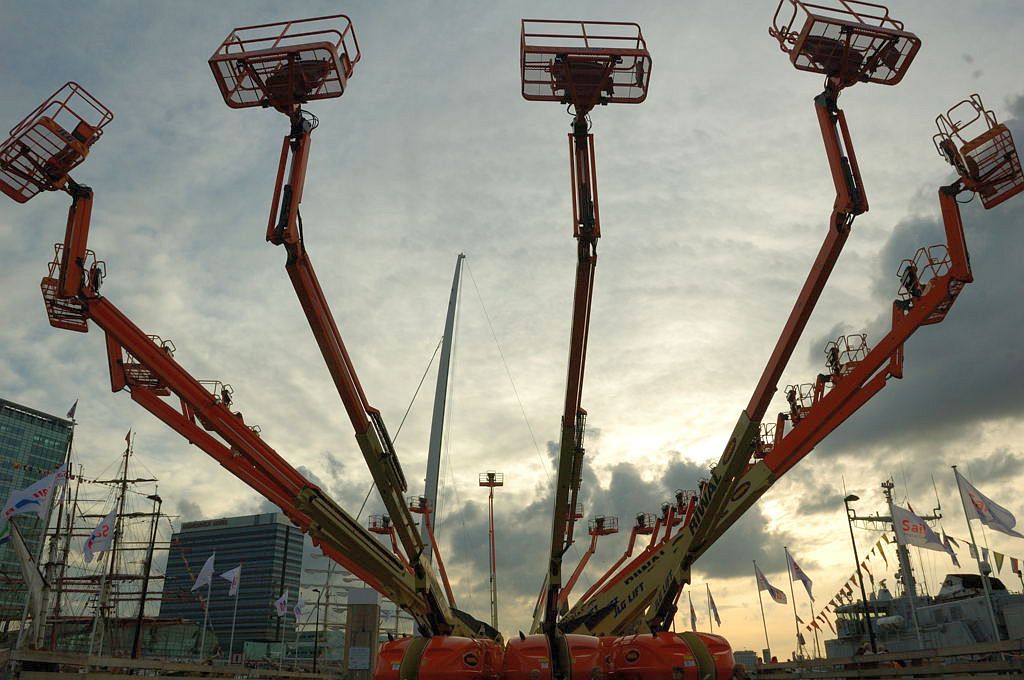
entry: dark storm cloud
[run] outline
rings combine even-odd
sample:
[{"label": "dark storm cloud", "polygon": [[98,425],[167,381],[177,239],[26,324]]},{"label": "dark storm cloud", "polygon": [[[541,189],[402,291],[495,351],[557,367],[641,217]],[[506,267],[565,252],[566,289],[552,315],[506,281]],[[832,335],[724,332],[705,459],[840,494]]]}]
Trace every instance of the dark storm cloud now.
[{"label": "dark storm cloud", "polygon": [[[674,451],[662,456],[669,464],[652,481],[645,481],[640,468],[629,462],[617,463],[606,470],[610,475],[606,484],[600,482],[590,466],[585,464],[580,496],[585,516],[575,527],[575,543],[563,563],[565,578],[572,573],[589,543],[586,521],[596,514],[619,517],[620,534],[599,539],[597,551],[574,590],[574,596],[579,596],[623,553],[636,513],[657,512],[663,502],[670,501],[676,489],[696,489],[699,480],[709,476],[706,466],[687,461]],[[495,514],[499,582],[505,594],[533,602],[545,573],[551,522],[552,497],[550,488],[546,488],[531,502],[522,508],[510,508],[497,493]],[[768,530],[768,519],[760,508],[755,507],[731,528],[696,564],[695,571],[721,579],[747,575],[755,558],[768,572],[785,570],[782,547],[790,537],[783,533]],[[486,505],[471,501],[452,513],[460,515],[451,540],[452,557],[448,570],[485,602],[488,565],[486,546],[487,526]],[[634,554],[638,553],[648,537],[639,536]],[[558,448],[552,441],[548,446],[549,454]],[[449,519],[446,527],[456,524],[456,520]]]},{"label": "dark storm cloud", "polygon": [[[1024,322],[1024,308],[1019,301],[1024,288],[1018,268],[1024,259],[1024,201],[1018,196],[990,210],[983,210],[978,199],[961,207],[975,283],[967,286],[942,324],[920,328],[905,345],[904,379],[895,380],[821,446],[821,455],[836,455],[880,445],[914,447],[940,446],[972,435],[981,423],[1020,415],[1024,397],[1024,353],[1020,349],[1019,332]],[[891,327],[889,301],[894,298],[898,285],[895,274],[902,259],[912,257],[918,247],[945,242],[937,205],[932,204],[929,215],[912,217],[900,222],[880,253],[880,270],[871,285],[886,310],[867,325],[869,346]],[[1017,119],[1008,123],[1017,141],[1024,139],[1024,125]],[[820,337],[820,347],[835,336]],[[1024,106],[1018,97],[1014,109]]]}]

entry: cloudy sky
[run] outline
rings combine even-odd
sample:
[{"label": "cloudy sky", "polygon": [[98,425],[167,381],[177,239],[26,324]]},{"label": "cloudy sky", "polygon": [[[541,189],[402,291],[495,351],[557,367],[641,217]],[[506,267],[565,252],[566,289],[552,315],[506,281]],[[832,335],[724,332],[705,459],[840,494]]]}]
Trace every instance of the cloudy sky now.
[{"label": "cloudy sky", "polygon": [[[506,475],[497,506],[501,626],[507,633],[526,626],[548,537],[552,459],[563,395],[574,260],[563,107],[521,99],[518,66],[519,18],[551,15],[549,2],[361,2],[339,7],[352,17],[363,53],[345,97],[308,106],[318,116],[303,206],[306,242],[367,393],[395,433],[441,333],[455,256],[465,251],[472,274],[462,293],[440,533],[461,606],[483,617],[487,612],[486,497],[476,473],[496,468]],[[590,426],[583,495],[587,514],[616,514],[627,527],[636,512],[654,510],[676,488],[692,488],[718,453],[751,392],[824,234],[834,195],[812,106],[821,79],[793,69],[766,31],[775,2],[649,2],[623,13],[622,2],[564,2],[558,17],[640,22],[654,60],[649,98],[640,106],[605,107],[593,112],[603,225],[584,398]],[[335,12],[337,3],[266,3],[7,3],[0,26],[1,123],[12,126],[62,82],[79,81],[116,112],[115,119],[75,177],[96,190],[90,245],[109,265],[104,293],[144,329],[175,341],[178,360],[198,378],[230,381],[247,422],[260,424],[267,441],[355,513],[370,482],[345,416],[284,271],[284,252],[263,240],[284,117],[272,111],[226,108],[204,62],[232,27]],[[891,385],[772,489],[695,567],[695,593],[710,582],[735,649],[763,647],[750,560],[755,559],[786,590],[783,545],[789,545],[827,600],[853,568],[841,500],[844,488],[861,496],[860,511],[881,510],[880,482],[891,475],[917,508],[934,506],[933,474],[950,534],[967,534],[948,465],[961,463],[985,491],[1020,514],[1024,387],[1019,265],[1024,257],[1024,201],[985,212],[975,203],[963,209],[976,279],[943,324],[923,329],[906,347],[905,378]],[[894,1],[892,11],[924,44],[900,86],[857,85],[842,95],[871,207],[860,219],[782,382],[809,382],[822,368],[824,343],[844,332],[885,333],[899,260],[943,239],[934,192],[953,177],[931,147],[934,116],[974,91],[1024,138],[1019,46],[1024,14],[1017,2],[958,3]],[[1,209],[0,395],[60,415],[78,397],[77,454],[88,469],[102,470],[117,455],[127,427],[138,431],[137,452],[161,481],[166,506],[188,520],[264,510],[263,500],[123,396],[110,394],[101,333],[75,334],[48,327],[37,287],[53,243],[62,236],[68,198],[52,194]],[[421,487],[430,417],[433,369],[396,442],[413,492]],[[767,603],[772,644],[785,655],[793,647],[791,610]],[[624,534],[602,540],[581,590],[623,551]],[[950,565],[926,555],[922,576],[932,590]],[[990,534],[992,548],[1022,556],[1024,542]],[[481,300],[517,387],[522,410],[502,365]],[[857,536],[863,550],[879,536],[865,530]],[[702,593],[695,604],[706,627]]]}]

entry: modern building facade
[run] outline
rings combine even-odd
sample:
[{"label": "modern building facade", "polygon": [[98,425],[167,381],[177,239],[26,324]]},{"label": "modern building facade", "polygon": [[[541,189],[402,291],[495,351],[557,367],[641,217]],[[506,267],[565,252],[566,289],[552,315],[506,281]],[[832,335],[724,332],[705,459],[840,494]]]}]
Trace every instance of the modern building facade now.
[{"label": "modern building facade", "polygon": [[[215,552],[215,569],[210,593],[209,624],[226,652],[230,645],[235,598],[228,595],[230,583],[219,575],[242,564],[232,652],[242,653],[245,641],[271,642],[280,640],[293,642],[296,626],[292,610],[298,595],[302,565],[303,535],[281,512],[255,515],[187,522],[172,536],[160,609],[160,618],[187,619],[203,624],[204,612],[201,602],[208,594],[205,586],[193,593],[191,589],[208,557]],[[288,594],[288,611],[284,617],[277,617],[273,604],[285,590]]]},{"label": "modern building facade", "polygon": [[[72,437],[73,425],[71,421],[41,412],[0,398],[0,506],[6,502],[12,490],[26,487],[60,467],[66,460]],[[27,593],[17,556],[9,542],[0,547],[0,620],[20,619]],[[44,529],[41,519],[33,514],[12,517],[20,530],[31,553],[36,554]]]}]

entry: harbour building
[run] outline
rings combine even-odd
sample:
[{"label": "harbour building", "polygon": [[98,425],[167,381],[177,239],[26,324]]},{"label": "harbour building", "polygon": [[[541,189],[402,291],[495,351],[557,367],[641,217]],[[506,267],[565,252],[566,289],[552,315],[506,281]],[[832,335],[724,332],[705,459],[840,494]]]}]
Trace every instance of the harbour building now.
[{"label": "harbour building", "polygon": [[[215,553],[215,568],[210,594],[209,617],[210,627],[226,653],[231,638],[235,599],[229,595],[230,583],[219,575],[242,564],[232,652],[241,653],[246,641],[258,642],[294,641],[296,625],[292,609],[298,595],[302,565],[303,535],[281,512],[188,522],[172,535],[159,617],[170,619],[188,619],[203,625],[204,611],[201,602],[208,595],[205,585],[193,593],[191,589],[208,557]],[[288,594],[288,612],[279,619],[272,605],[285,590]]]},{"label": "harbour building", "polygon": [[[0,398],[0,504],[6,503],[12,490],[26,487],[58,468],[65,462],[72,437],[73,423],[69,420],[55,416]],[[26,591],[19,563],[11,544],[7,542],[0,547],[0,620],[20,619],[26,596]],[[40,518],[33,514],[13,516],[31,554],[36,555],[44,529]]]}]

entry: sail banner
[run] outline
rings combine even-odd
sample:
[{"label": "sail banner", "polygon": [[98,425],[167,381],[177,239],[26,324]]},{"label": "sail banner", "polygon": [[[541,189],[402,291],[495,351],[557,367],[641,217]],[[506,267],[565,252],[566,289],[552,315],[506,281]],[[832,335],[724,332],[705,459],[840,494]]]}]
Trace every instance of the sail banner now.
[{"label": "sail banner", "polygon": [[46,514],[54,487],[67,480],[67,465],[65,464],[59,468],[26,488],[12,491],[2,512],[2,519],[6,520],[15,515],[33,513],[41,518]]},{"label": "sail banner", "polygon": [[233,596],[237,595],[239,589],[242,564],[239,564],[238,566],[220,575],[221,578],[226,580],[230,583],[228,595]]},{"label": "sail banner", "polygon": [[982,493],[954,469],[957,481],[963,500],[968,520],[973,519],[978,519],[985,525],[997,531],[1019,538],[1024,538],[1024,535],[1014,530],[1016,519],[1010,511],[996,503]]},{"label": "sail banner", "polygon": [[83,547],[84,559],[86,563],[92,563],[95,555],[110,550],[114,537],[117,518],[116,514],[117,509],[116,505],[100,522],[90,534]]},{"label": "sail banner", "polygon": [[767,591],[775,602],[779,604],[787,604],[787,599],[783,591],[771,585],[763,573],[755,562],[754,565],[756,578],[759,591]]},{"label": "sail banner", "polygon": [[924,520],[912,512],[896,505],[892,505],[892,516],[898,542],[907,545],[911,545],[926,549],[948,553],[948,548],[939,537],[927,524]]}]

